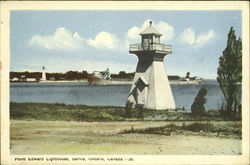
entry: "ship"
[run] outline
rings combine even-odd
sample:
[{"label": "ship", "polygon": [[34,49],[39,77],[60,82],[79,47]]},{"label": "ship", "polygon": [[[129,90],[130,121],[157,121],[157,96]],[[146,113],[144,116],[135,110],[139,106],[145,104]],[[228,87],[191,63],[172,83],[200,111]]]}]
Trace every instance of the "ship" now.
[{"label": "ship", "polygon": [[203,83],[203,79],[199,77],[196,76],[188,79],[186,78],[182,78],[178,80],[171,80],[169,81],[171,85],[172,84],[176,85],[174,84],[179,85],[177,84],[182,85],[198,85]]},{"label": "ship", "polygon": [[[115,79],[115,80],[111,78],[111,75],[109,71],[109,68],[108,68],[104,71],[95,71],[89,76],[87,80],[89,84],[94,85],[117,85],[128,84],[132,84],[133,82],[132,80],[122,79],[119,80]],[[190,72],[187,72],[185,77],[175,76],[168,76],[169,82],[170,84],[177,85],[198,85],[203,83],[203,79],[197,76],[192,77],[190,76]]]},{"label": "ship", "polygon": [[202,84],[204,80],[200,77],[196,76],[192,77],[190,76],[190,72],[187,72],[185,77],[174,76],[172,77],[176,77],[174,79],[170,79],[170,84],[175,84],[184,85],[188,84],[186,85],[197,85]]},{"label": "ship", "polygon": [[111,77],[111,75],[108,67],[105,71],[94,71],[87,79],[89,84],[94,85],[121,85],[132,84],[132,81],[128,80],[113,80]]}]

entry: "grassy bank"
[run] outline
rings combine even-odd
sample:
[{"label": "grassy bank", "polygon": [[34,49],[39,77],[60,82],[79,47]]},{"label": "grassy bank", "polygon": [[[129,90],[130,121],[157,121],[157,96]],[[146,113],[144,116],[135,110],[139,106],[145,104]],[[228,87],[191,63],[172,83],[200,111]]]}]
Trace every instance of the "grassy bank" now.
[{"label": "grassy bank", "polygon": [[35,119],[33,120],[60,121],[86,121],[90,122],[97,121],[134,121],[138,120],[151,121],[224,121],[224,119],[220,116],[218,112],[214,111],[210,111],[205,115],[201,117],[197,118],[192,117],[190,113],[180,112],[176,110],[165,110],[161,111],[151,110],[146,110],[148,109],[143,110],[143,119],[140,112],[135,109],[132,110],[132,118],[127,118],[126,116],[125,107],[105,106],[98,106],[76,105],[72,105],[53,103],[22,103],[10,102],[10,119],[26,120],[30,120]]},{"label": "grassy bank", "polygon": [[180,123],[172,123],[162,126],[155,127],[151,127],[140,129],[136,129],[133,127],[127,130],[123,130],[120,134],[136,133],[145,134],[150,134],[165,135],[170,136],[173,134],[181,134],[186,133],[198,135],[203,135],[220,136],[229,137],[242,138],[242,126],[241,122],[237,121],[239,122],[225,122],[221,123],[215,122],[198,122],[184,123],[186,122]]},{"label": "grassy bank", "polygon": [[120,121],[124,120],[123,108],[122,107],[102,106],[97,106],[75,105],[70,105],[54,103],[18,103],[12,102],[14,103],[10,103],[10,118],[13,119],[25,120],[30,119],[41,120],[52,121],[56,120],[61,121]]}]

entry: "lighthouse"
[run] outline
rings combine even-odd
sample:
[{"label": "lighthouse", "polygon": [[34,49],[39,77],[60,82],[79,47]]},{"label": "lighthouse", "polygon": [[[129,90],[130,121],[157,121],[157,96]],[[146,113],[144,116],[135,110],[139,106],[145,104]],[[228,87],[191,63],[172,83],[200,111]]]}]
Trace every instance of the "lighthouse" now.
[{"label": "lighthouse", "polygon": [[46,77],[45,68],[43,65],[42,70],[42,76],[41,81],[46,81]]},{"label": "lighthouse", "polygon": [[140,33],[141,37],[141,44],[131,44],[129,47],[129,53],[135,54],[138,58],[138,61],[135,74],[128,98],[128,101],[132,102],[134,107],[141,107],[149,109],[161,110],[168,109],[175,109],[175,104],[167,75],[164,68],[164,57],[171,54],[172,52],[171,46],[169,45],[160,44],[160,39],[161,35],[153,26],[151,20],[148,27]]}]

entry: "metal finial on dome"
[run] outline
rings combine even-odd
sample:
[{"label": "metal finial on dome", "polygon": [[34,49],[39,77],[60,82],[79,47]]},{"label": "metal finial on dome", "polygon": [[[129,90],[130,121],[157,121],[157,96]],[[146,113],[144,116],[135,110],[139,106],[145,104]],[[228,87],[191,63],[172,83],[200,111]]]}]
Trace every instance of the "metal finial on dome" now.
[{"label": "metal finial on dome", "polygon": [[152,25],[152,21],[150,19],[149,24],[150,22],[150,27]]}]

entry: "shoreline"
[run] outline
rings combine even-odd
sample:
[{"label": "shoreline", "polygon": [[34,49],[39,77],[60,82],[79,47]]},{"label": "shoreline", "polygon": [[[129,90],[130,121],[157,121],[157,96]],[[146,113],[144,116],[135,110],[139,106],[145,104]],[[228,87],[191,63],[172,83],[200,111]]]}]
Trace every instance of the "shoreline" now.
[{"label": "shoreline", "polygon": [[[132,85],[133,83],[133,81],[123,80],[118,80],[102,81],[98,81],[91,83],[89,83],[87,79],[85,80],[67,80],[51,81],[53,80],[39,81],[40,82],[35,81],[17,82],[10,81],[10,83],[73,83],[77,82],[86,83],[92,85]],[[208,79],[208,80],[205,79],[203,82],[193,81],[183,81],[169,80],[169,84],[172,85],[201,85],[205,82],[204,81],[217,81],[215,80]]]},{"label": "shoreline", "polygon": [[[126,115],[125,106],[97,106],[74,104],[52,103],[46,103],[24,102],[10,102],[10,118],[13,119],[46,120],[77,121],[87,121],[96,122],[105,121],[103,122],[112,121],[135,121],[141,120],[139,111],[133,108],[133,114],[129,119]],[[144,121],[241,121],[240,117],[232,119],[225,119],[221,116],[219,111],[208,110],[206,114],[199,118],[194,118],[188,110],[184,111],[180,109],[170,110],[154,110],[144,109],[143,115]]]}]

